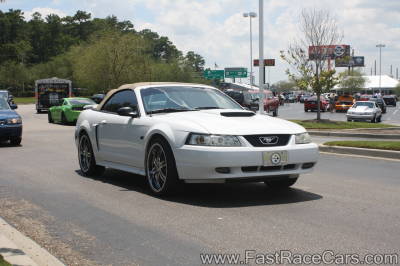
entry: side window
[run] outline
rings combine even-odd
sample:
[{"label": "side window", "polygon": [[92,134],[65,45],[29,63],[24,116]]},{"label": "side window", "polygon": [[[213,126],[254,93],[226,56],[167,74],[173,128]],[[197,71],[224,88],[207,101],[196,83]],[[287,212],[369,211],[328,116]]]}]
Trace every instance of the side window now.
[{"label": "side window", "polygon": [[135,94],[134,91],[127,89],[129,90],[124,90],[116,93],[108,100],[102,108],[103,111],[114,113],[117,113],[117,110],[122,107],[130,107],[134,110],[137,110],[137,99]]}]

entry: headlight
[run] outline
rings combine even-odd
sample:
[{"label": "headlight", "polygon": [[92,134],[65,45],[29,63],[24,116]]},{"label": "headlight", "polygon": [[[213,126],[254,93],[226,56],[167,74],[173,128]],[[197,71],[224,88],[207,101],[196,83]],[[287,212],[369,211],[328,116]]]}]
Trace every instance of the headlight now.
[{"label": "headlight", "polygon": [[20,124],[22,123],[22,119],[20,118],[12,118],[7,120],[7,124]]},{"label": "headlight", "polygon": [[222,146],[226,147],[241,146],[241,143],[238,138],[239,137],[227,135],[215,135],[199,134],[191,133],[188,138],[186,142],[186,144],[190,145],[209,146]]},{"label": "headlight", "polygon": [[304,144],[311,143],[311,139],[310,135],[306,132],[298,134],[295,135],[295,143],[298,144]]}]

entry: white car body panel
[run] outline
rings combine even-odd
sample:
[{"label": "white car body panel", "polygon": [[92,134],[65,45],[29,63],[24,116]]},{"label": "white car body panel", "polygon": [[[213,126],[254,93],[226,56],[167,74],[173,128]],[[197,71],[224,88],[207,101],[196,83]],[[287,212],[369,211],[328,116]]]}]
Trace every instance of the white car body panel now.
[{"label": "white car body panel", "polygon": [[[76,125],[75,137],[77,145],[79,135],[82,130],[86,131],[90,138],[97,164],[104,166],[138,174],[145,175],[145,158],[146,148],[152,137],[156,134],[163,136],[171,146],[175,159],[179,177],[190,182],[217,182],[233,178],[243,178],[288,175],[296,176],[300,174],[309,172],[314,168],[302,169],[302,163],[316,163],[318,159],[318,147],[315,143],[303,144],[295,144],[294,134],[306,132],[304,128],[297,124],[281,119],[259,114],[249,117],[225,117],[220,114],[224,112],[241,112],[240,110],[217,109],[147,115],[144,109],[139,90],[153,86],[134,88],[138,100],[139,118],[132,118],[90,109],[81,112]],[[217,147],[186,145],[187,136],[191,133],[226,135],[237,135],[242,143],[242,147]],[[296,164],[295,168],[287,170],[263,171],[243,172],[241,167],[256,166],[260,168],[263,164],[262,153],[266,151],[281,151],[282,149],[288,152],[288,164]],[[262,134],[291,134],[292,136],[287,146],[267,147],[253,147],[242,135],[260,135]],[[230,167],[231,171],[228,175],[215,172],[216,167]],[[175,84],[171,86],[181,86]]]}]

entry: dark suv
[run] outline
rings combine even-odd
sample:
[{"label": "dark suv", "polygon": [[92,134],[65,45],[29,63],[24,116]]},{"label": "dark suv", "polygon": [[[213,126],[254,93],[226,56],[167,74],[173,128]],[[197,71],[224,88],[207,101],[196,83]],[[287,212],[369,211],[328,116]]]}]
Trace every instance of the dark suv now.
[{"label": "dark suv", "polygon": [[382,97],[384,101],[387,104],[385,105],[392,106],[396,107],[396,97],[391,95],[386,95]]},{"label": "dark suv", "polygon": [[368,100],[373,101],[375,101],[380,108],[381,108],[382,112],[382,113],[386,113],[386,105],[385,101],[381,98],[378,98],[372,97]]}]

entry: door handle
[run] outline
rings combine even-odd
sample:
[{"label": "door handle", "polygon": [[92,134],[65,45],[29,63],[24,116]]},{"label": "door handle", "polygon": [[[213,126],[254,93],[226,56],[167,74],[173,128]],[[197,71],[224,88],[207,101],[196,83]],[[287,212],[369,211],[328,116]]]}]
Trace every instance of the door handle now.
[{"label": "door handle", "polygon": [[107,121],[105,120],[103,120],[98,124],[102,125],[107,124]]}]

